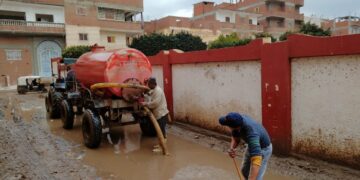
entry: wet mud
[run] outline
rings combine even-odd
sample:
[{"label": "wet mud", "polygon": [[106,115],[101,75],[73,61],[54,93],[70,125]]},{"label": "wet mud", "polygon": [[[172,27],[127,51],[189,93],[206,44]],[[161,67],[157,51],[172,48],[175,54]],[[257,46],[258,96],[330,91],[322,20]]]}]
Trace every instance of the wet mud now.
[{"label": "wet mud", "polygon": [[[233,162],[226,153],[229,143],[221,139],[216,135],[178,125],[169,126],[167,143],[171,156],[164,156],[160,153],[153,152],[153,147],[158,143],[156,138],[142,137],[139,125],[134,125],[112,129],[111,142],[104,136],[101,145],[98,149],[89,149],[84,146],[81,128],[81,116],[77,116],[72,130],[63,130],[61,120],[48,118],[45,111],[43,95],[36,94],[18,95],[14,92],[0,92],[0,179],[18,178],[35,179],[117,179],[130,180],[134,179],[165,180],[182,180],[195,179],[199,180],[220,179],[238,179]],[[273,180],[292,179],[337,179],[341,177],[347,179],[356,179],[360,177],[358,171],[322,163],[314,160],[303,158],[281,158],[274,156],[271,161],[265,179]],[[241,165],[241,157],[236,161]]]}]

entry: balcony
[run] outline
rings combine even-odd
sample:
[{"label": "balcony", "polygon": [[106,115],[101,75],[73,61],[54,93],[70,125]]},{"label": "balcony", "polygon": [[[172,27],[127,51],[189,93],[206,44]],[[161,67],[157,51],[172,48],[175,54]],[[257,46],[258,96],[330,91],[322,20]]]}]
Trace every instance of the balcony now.
[{"label": "balcony", "polygon": [[14,1],[26,3],[30,3],[43,4],[52,5],[56,5],[63,6],[64,4],[64,0],[50,0],[52,1],[46,0],[11,0]]},{"label": "balcony", "polygon": [[60,23],[39,22],[33,22],[20,20],[16,20],[0,19],[0,33],[5,34],[29,35],[41,36],[45,35],[64,36],[65,34],[65,25]]},{"label": "balcony", "polygon": [[99,20],[99,25],[101,28],[101,30],[116,31],[116,32],[133,33],[138,34],[136,33],[141,33],[143,32],[142,25],[140,22],[121,21],[106,20]]},{"label": "balcony", "polygon": [[289,15],[286,11],[274,10],[269,10],[267,11],[263,14],[267,17],[281,18],[285,18],[289,16]]}]

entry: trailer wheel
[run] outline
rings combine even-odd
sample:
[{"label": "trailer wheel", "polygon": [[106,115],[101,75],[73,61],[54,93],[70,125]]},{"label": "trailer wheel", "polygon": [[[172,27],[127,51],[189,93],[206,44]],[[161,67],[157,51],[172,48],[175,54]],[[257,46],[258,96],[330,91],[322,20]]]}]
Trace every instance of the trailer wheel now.
[{"label": "trailer wheel", "polygon": [[57,92],[53,93],[48,93],[51,94],[51,100],[48,102],[51,102],[50,109],[50,117],[54,119],[62,117],[61,116],[61,102],[63,98],[62,94],[60,92]]},{"label": "trailer wheel", "polygon": [[87,147],[92,149],[97,148],[98,148],[101,142],[102,132],[102,128],[100,119],[98,115],[91,110],[89,109],[87,109],[84,114],[82,122],[82,129],[84,142]]},{"label": "trailer wheel", "polygon": [[73,128],[74,120],[74,114],[71,103],[70,103],[65,100],[64,99],[61,103],[61,117],[64,129],[71,129]]},{"label": "trailer wheel", "polygon": [[154,126],[149,118],[150,117],[144,116],[146,117],[141,117],[141,120],[139,122],[141,131],[144,136],[153,137],[157,136],[157,134]]}]

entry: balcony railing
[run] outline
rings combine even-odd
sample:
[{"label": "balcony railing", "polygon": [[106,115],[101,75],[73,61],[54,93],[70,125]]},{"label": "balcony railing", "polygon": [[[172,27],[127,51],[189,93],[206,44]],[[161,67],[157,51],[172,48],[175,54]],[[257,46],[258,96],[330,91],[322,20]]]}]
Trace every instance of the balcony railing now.
[{"label": "balcony railing", "polygon": [[118,31],[126,32],[129,33],[133,32],[138,33],[143,31],[142,28],[141,22],[120,21],[108,20],[98,20],[99,24],[98,24],[101,28],[102,29],[106,30],[107,29],[115,29]]},{"label": "balcony railing", "polygon": [[57,35],[65,35],[65,25],[61,23],[40,22],[34,22],[18,20],[0,19],[0,33],[17,33],[21,34],[46,35],[52,35],[50,34]]}]

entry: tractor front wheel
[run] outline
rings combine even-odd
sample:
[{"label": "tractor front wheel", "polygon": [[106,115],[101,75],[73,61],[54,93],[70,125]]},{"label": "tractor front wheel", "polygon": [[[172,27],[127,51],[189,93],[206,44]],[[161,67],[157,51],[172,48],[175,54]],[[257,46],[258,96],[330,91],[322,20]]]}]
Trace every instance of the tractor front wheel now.
[{"label": "tractor front wheel", "polygon": [[51,98],[49,102],[51,102],[49,113],[50,113],[50,117],[54,119],[60,118],[61,116],[61,103],[63,99],[63,97],[61,93],[59,92],[55,92],[53,93],[49,93],[50,96],[51,94]]},{"label": "tractor front wheel", "polygon": [[71,129],[73,128],[74,120],[74,114],[72,106],[68,101],[64,100],[61,103],[61,117],[64,129]]}]

